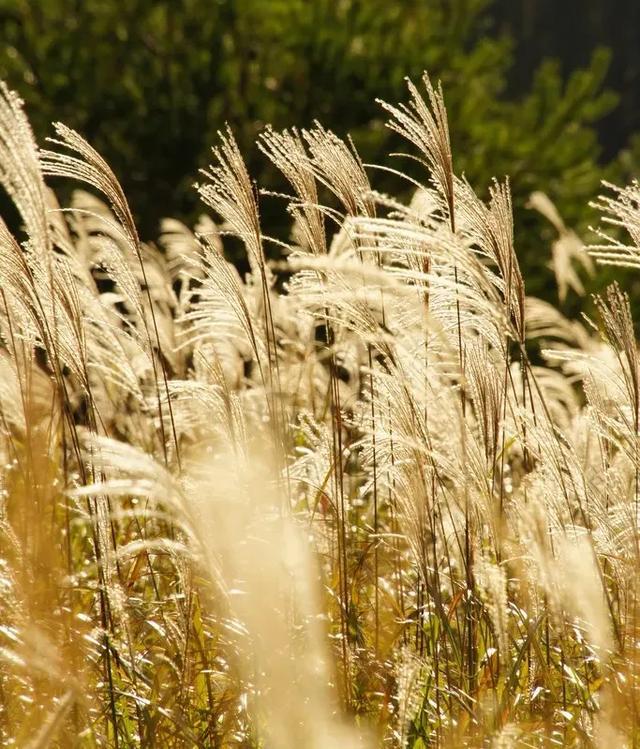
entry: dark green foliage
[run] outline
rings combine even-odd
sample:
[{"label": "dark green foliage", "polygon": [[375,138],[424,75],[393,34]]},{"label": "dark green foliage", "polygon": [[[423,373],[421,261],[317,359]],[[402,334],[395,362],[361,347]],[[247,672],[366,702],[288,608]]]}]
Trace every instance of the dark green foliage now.
[{"label": "dark green foliage", "polygon": [[[0,76],[22,94],[39,140],[51,133],[50,120],[58,119],[80,131],[112,164],[122,181],[145,237],[156,235],[158,220],[167,214],[191,220],[198,209],[197,196],[191,187],[196,170],[205,166],[218,129],[230,123],[261,187],[280,190],[282,184],[251,142],[265,124],[309,126],[316,118],[341,135],[351,134],[365,161],[388,162],[386,154],[399,145],[385,127],[375,97],[395,101],[403,97],[405,75],[416,78],[426,69],[444,85],[457,171],[463,172],[481,192],[493,176],[511,175],[519,236],[516,241],[532,293],[544,295],[549,244],[553,234],[543,220],[522,209],[531,189],[546,190],[568,223],[582,230],[591,220],[585,205],[597,192],[603,172],[598,165],[599,149],[593,125],[616,103],[612,94],[601,93],[608,57],[603,51],[594,55],[591,66],[564,82],[557,66],[548,62],[537,71],[531,90],[515,102],[503,99],[513,55],[510,40],[493,36],[489,0],[186,0],[178,4],[167,0],[133,0],[124,4],[108,0],[0,0],[0,20],[4,44],[0,50]],[[267,230],[286,239],[288,229],[274,218],[281,213],[267,198],[262,208]],[[371,177],[378,188],[395,192],[404,187],[382,172]]]}]

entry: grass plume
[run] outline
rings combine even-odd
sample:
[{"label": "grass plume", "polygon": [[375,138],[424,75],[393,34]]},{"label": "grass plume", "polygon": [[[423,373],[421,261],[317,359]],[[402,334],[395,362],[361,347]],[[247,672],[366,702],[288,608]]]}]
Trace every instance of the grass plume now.
[{"label": "grass plume", "polygon": [[[223,132],[198,190],[209,214],[192,229],[167,218],[158,245],[141,241],[120,183],[104,160],[80,135],[59,124],[50,149],[38,149],[19,99],[4,86],[0,91],[0,181],[21,218],[14,232],[0,221],[0,731],[3,745],[21,747],[395,747],[638,746],[639,633],[640,373],[629,299],[617,284],[596,301],[597,320],[581,323],[527,294],[514,239],[509,181],[494,181],[484,202],[454,170],[443,92],[424,77],[425,96],[410,82],[408,104],[384,105],[391,127],[408,142],[425,173],[409,206],[378,193],[354,146],[322,127],[262,134],[258,146],[289,182],[292,195],[279,195],[294,227],[280,260],[270,262],[260,222],[260,198],[230,130]],[[560,297],[584,293],[578,270],[593,272],[593,263],[637,268],[640,249],[638,185],[612,189],[595,203],[604,216],[597,245],[585,249],[542,193],[530,201],[559,232],[552,258]],[[237,239],[246,249],[249,271],[242,277],[224,252]],[[83,185],[62,208],[51,188],[60,177]]]}]

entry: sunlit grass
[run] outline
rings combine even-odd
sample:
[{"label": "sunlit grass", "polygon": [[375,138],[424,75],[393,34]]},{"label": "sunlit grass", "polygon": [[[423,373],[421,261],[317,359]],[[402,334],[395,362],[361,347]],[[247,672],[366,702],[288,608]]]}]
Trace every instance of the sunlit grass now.
[{"label": "sunlit grass", "polygon": [[[616,285],[596,304],[599,320],[568,321],[552,306],[527,296],[514,245],[509,184],[496,181],[485,203],[455,174],[443,97],[425,76],[426,100],[412,84],[408,105],[386,106],[392,128],[408,140],[426,175],[409,207],[376,192],[354,148],[324,129],[263,134],[259,146],[288,180],[292,194],[281,197],[292,219],[291,239],[278,262],[269,261],[259,217],[259,189],[252,183],[231,133],[224,133],[197,190],[210,211],[193,230],[168,219],[157,244],[141,242],[118,179],[88,143],[60,124],[50,150],[38,150],[18,99],[4,88],[0,102],[0,180],[23,220],[15,235],[0,223],[0,586],[0,732],[5,746],[26,747],[460,747],[635,746],[637,741],[640,375],[636,342],[627,298]],[[638,187],[632,186],[600,199],[604,231],[592,255],[599,262],[637,267],[640,248]],[[540,193],[531,200],[559,231],[552,262],[561,296],[582,293],[579,270],[593,271],[589,255]],[[229,236],[243,243],[251,271],[244,279],[224,256]],[[61,176],[83,184],[63,210],[50,189]]]}]

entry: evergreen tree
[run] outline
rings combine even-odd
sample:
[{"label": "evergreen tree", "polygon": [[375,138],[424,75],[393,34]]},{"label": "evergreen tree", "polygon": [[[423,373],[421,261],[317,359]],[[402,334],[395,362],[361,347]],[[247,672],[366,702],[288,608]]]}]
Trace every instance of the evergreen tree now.
[{"label": "evergreen tree", "polygon": [[[513,58],[511,40],[495,35],[490,0],[225,0],[132,0],[124,4],[106,0],[0,0],[0,22],[5,43],[0,52],[0,76],[22,93],[39,140],[51,133],[50,120],[58,118],[78,130],[104,154],[120,176],[145,237],[156,236],[158,220],[167,214],[190,220],[200,211],[193,184],[199,168],[206,166],[219,129],[229,122],[261,187],[277,189],[281,183],[252,143],[266,122],[277,128],[311,124],[316,118],[342,136],[349,132],[366,162],[389,162],[385,154],[398,146],[375,99],[397,101],[405,95],[404,76],[417,78],[426,68],[433,79],[443,81],[457,168],[482,192],[493,176],[511,175],[516,215],[518,250],[529,278],[534,270],[533,293],[542,294],[552,228],[524,206],[531,190],[546,190],[569,225],[583,230],[590,221],[587,201],[595,196],[602,173],[595,125],[615,104],[615,96],[601,92],[608,56],[598,51],[587,69],[574,72],[566,82],[554,62],[539,67],[530,90],[516,99],[504,97]],[[273,224],[274,211],[266,199],[263,211],[268,229],[286,238],[286,228]],[[380,172],[372,178],[379,189],[400,189],[392,177]]]}]

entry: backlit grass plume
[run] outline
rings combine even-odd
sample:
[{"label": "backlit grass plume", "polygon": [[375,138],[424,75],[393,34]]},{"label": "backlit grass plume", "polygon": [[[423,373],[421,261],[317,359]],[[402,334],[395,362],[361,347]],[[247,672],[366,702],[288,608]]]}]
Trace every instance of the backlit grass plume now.
[{"label": "backlit grass plume", "polygon": [[[0,734],[7,747],[425,748],[550,746],[631,747],[639,744],[640,363],[628,296],[615,284],[595,301],[595,319],[567,320],[553,306],[528,297],[514,239],[509,181],[494,181],[484,202],[455,170],[442,91],[424,76],[423,91],[410,82],[408,104],[382,105],[424,173],[408,206],[375,190],[375,171],[364,165],[353,145],[316,123],[310,130],[264,131],[257,145],[282,173],[292,194],[274,194],[293,223],[289,242],[263,235],[260,219],[261,189],[253,183],[231,131],[224,131],[197,188],[207,210],[194,229],[166,218],[157,244],[141,241],[123,190],[107,163],[79,134],[60,124],[46,151],[37,147],[19,98],[5,87],[0,90],[0,181],[20,218],[0,222]],[[584,291],[578,271],[600,263],[638,267],[640,204],[635,186],[614,188],[595,203],[604,215],[597,245],[585,249],[542,193],[530,201],[559,231],[552,259],[561,297]],[[77,184],[69,206],[60,206],[53,191],[61,178]],[[241,242],[250,272],[241,275],[225,252]]]}]

